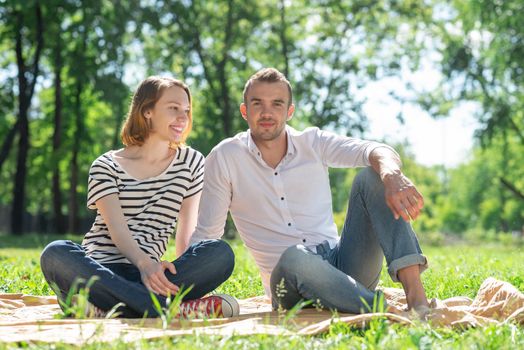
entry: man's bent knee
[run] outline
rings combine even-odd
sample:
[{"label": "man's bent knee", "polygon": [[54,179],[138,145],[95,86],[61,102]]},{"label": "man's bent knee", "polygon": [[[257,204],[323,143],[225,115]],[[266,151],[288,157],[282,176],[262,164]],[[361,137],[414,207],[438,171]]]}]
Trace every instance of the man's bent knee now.
[{"label": "man's bent knee", "polygon": [[277,266],[286,270],[293,270],[304,265],[304,262],[307,258],[307,254],[306,248],[302,245],[295,245],[287,248],[281,256],[277,264]]},{"label": "man's bent knee", "polygon": [[285,309],[290,309],[299,302],[302,298],[299,293],[299,281],[309,281],[311,269],[313,269],[319,261],[320,257],[310,251],[304,245],[296,245],[287,248],[281,256],[271,275],[270,284],[272,295],[272,304],[275,309],[281,307]]},{"label": "man's bent knee", "polygon": [[273,289],[277,284],[281,283],[281,279],[287,279],[286,283],[297,278],[296,276],[307,274],[308,265],[308,261],[310,257],[310,252],[302,245],[296,245],[288,248],[284,251],[272,272],[270,282]]}]

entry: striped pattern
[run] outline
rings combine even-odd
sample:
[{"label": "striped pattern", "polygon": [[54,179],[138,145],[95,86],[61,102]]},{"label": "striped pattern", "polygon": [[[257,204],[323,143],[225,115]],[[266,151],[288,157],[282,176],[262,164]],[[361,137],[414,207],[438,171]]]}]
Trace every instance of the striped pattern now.
[{"label": "striped pattern", "polygon": [[[182,200],[196,194],[203,189],[204,157],[200,152],[188,147],[180,149],[170,165],[162,174],[152,178],[138,180],[128,175],[112,157],[114,151],[110,151],[102,155],[93,162],[89,174],[87,207],[91,209],[96,209],[96,201],[112,193],[117,193],[130,231],[142,250],[158,262],[166,250],[169,238],[174,231]],[[95,220],[90,231],[86,234],[82,243],[88,255],[101,263],[131,263],[128,259],[120,253],[118,249],[111,240],[107,227],[98,211]]]}]

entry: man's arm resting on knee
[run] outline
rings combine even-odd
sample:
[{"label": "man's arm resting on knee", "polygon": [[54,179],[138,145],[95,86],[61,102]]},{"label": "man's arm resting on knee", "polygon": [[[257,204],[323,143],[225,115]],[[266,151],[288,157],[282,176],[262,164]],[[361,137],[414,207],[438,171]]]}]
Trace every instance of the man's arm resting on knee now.
[{"label": "man's arm resting on knee", "polygon": [[388,147],[376,147],[370,154],[369,161],[374,170],[378,173],[385,187],[385,197],[386,203],[391,210],[396,220],[401,217],[406,221],[414,220],[419,216],[420,212],[424,205],[424,201],[422,196],[410,179],[405,176],[401,169],[402,163],[398,154]]}]

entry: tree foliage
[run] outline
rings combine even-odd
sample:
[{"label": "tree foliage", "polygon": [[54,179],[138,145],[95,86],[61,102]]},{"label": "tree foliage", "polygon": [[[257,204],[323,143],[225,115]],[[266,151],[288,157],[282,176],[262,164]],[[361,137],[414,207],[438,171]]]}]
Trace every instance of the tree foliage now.
[{"label": "tree foliage", "polygon": [[[22,3],[14,0],[0,0],[0,169],[0,210],[13,212],[12,230],[19,232],[33,228],[58,232],[85,230],[81,219],[90,217],[85,205],[87,171],[94,158],[108,149],[120,147],[119,133],[131,92],[139,81],[151,74],[171,75],[188,82],[194,95],[194,130],[188,142],[205,154],[222,139],[247,128],[238,111],[244,83],[259,68],[273,66],[286,73],[294,88],[294,101],[297,107],[292,124],[298,128],[315,125],[357,137],[369,128],[362,107],[366,100],[359,92],[370,83],[391,76],[400,76],[402,69],[417,69],[430,32],[442,57],[440,68],[449,83],[420,98],[421,105],[431,112],[442,115],[463,101],[477,101],[482,128],[478,133],[485,150],[477,152],[471,162],[450,173],[444,169],[423,167],[415,163],[406,148],[405,170],[419,184],[429,204],[423,217],[416,225],[419,230],[445,229],[457,232],[481,223],[480,227],[510,229],[523,220],[520,196],[524,190],[519,168],[524,140],[522,31],[517,30],[524,12],[518,0],[500,2],[483,0],[449,2],[405,0],[386,1],[274,0],[259,2],[253,0],[129,1],[28,0]],[[335,212],[342,213],[346,205],[348,190],[354,173],[335,170],[331,174]],[[467,184],[468,175],[479,179],[474,184]],[[27,212],[38,222],[28,222]]]},{"label": "tree foliage", "polygon": [[434,21],[433,34],[442,59],[438,62],[445,81],[440,87],[421,98],[422,104],[436,116],[446,116],[452,108],[464,102],[474,102],[477,107],[476,116],[480,125],[476,133],[479,146],[470,161],[451,172],[448,197],[441,200],[444,204],[443,213],[445,223],[444,228],[457,232],[474,227],[504,231],[521,229],[524,223],[524,190],[522,156],[524,152],[524,34],[521,23],[524,19],[524,2],[517,0],[502,1],[486,0],[467,1],[436,2],[436,6],[440,6],[440,17]]}]

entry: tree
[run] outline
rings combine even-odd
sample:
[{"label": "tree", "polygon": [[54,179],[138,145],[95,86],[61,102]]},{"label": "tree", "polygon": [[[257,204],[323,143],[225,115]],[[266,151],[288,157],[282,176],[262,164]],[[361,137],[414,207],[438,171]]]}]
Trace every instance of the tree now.
[{"label": "tree", "polygon": [[64,10],[61,6],[57,6],[56,11],[56,22],[54,22],[53,30],[55,37],[53,61],[54,85],[54,113],[52,147],[52,190],[53,212],[53,226],[57,233],[65,233],[66,226],[64,221],[62,192],[61,187],[61,179],[59,165],[63,132],[62,97],[62,75],[64,64],[62,49],[63,47],[61,26],[63,19],[63,14]]},{"label": "tree", "polygon": [[[2,75],[0,112],[6,117],[0,120],[0,134],[2,141],[0,152],[0,168],[8,168],[0,175],[6,183],[1,189],[2,205],[12,202],[14,231],[19,232],[29,227],[30,222],[19,217],[28,211],[33,215],[42,214],[45,219],[53,211],[53,231],[63,231],[64,224],[62,219],[66,213],[70,217],[71,231],[78,232],[78,218],[87,212],[77,204],[84,201],[85,185],[89,165],[96,155],[118,144],[118,135],[129,93],[129,89],[123,81],[127,58],[127,43],[131,39],[128,33],[128,24],[140,16],[139,1],[129,1],[118,6],[112,2],[97,1],[92,3],[74,1],[36,0],[19,4],[13,1],[4,2],[0,8],[0,45],[2,49],[0,56]],[[16,140],[17,160],[9,156]],[[17,112],[12,104],[14,97],[19,101]],[[97,142],[90,141],[90,135],[97,135]],[[25,187],[29,184],[32,191],[25,192]],[[31,104],[33,94],[36,98],[36,103]],[[16,68],[17,76],[13,78],[12,73]],[[12,188],[11,197],[5,192]]]},{"label": "tree", "polygon": [[[86,179],[88,166],[93,160],[92,152],[86,152],[83,148],[91,138],[91,134],[97,135],[96,139],[103,144],[105,149],[115,146],[120,124],[123,118],[123,108],[128,89],[122,81],[123,77],[123,70],[126,63],[125,45],[127,25],[134,18],[131,14],[139,4],[135,1],[129,1],[125,5],[117,6],[109,2],[103,2],[98,6],[91,6],[82,2],[73,15],[73,21],[70,29],[73,41],[70,49],[71,61],[69,62],[70,74],[73,79],[71,102],[74,121],[71,126],[72,139],[71,146],[69,200],[69,232],[79,232],[79,181]],[[113,107],[113,120],[110,124],[110,137],[105,140],[101,139],[100,125],[95,125],[91,128],[87,126],[93,97],[96,101],[104,99]]]},{"label": "tree", "polygon": [[197,1],[155,4],[148,8],[142,32],[147,61],[153,72],[168,68],[192,84],[197,94],[197,110],[205,119],[195,119],[195,144],[206,152],[221,139],[246,128],[237,111],[243,86],[248,77],[261,67],[273,66],[287,73],[295,89],[295,100],[298,107],[294,123],[299,126],[310,125],[326,126],[350,133],[362,132],[366,127],[366,119],[360,109],[363,101],[354,94],[369,82],[399,72],[401,57],[412,57],[417,62],[417,48],[416,32],[430,16],[431,8],[421,3],[409,1],[381,2],[358,1],[343,3],[336,1],[271,1],[263,3],[230,0],[219,2]]},{"label": "tree", "polygon": [[196,144],[206,152],[221,139],[237,132],[241,126],[241,121],[235,117],[240,96],[242,80],[247,65],[248,47],[243,45],[260,22],[259,5],[253,1],[242,1],[228,0],[220,2],[199,1],[185,2],[167,2],[150,6],[145,12],[149,15],[143,19],[149,26],[143,26],[141,32],[146,59],[150,68],[149,73],[153,74],[167,70],[180,78],[189,82],[195,95],[195,103],[198,114],[207,117],[201,119],[195,118],[195,126]]},{"label": "tree", "polygon": [[[502,138],[492,139],[491,147],[475,149],[472,159],[451,171],[447,195],[442,198],[438,209],[443,219],[443,229],[449,232],[460,233],[468,229],[477,229],[492,230],[497,232],[501,231],[520,230],[524,222],[524,203],[521,199],[506,192],[500,183],[501,175],[514,179],[521,177],[521,167],[515,166],[524,161],[522,146],[515,142],[506,144]],[[524,186],[524,181],[520,179],[515,182],[517,186]]]},{"label": "tree", "polygon": [[[38,77],[40,73],[40,61],[42,49],[44,44],[43,35],[43,21],[42,8],[38,0],[24,6],[13,3],[8,3],[6,12],[8,20],[7,24],[14,39],[14,47],[16,59],[18,82],[18,110],[16,123],[9,132],[2,148],[3,161],[9,152],[15,134],[18,133],[17,158],[16,172],[13,190],[13,202],[11,216],[11,232],[19,235],[23,230],[27,165],[27,157],[30,145],[29,124],[28,114]],[[32,56],[31,63],[28,57]]]},{"label": "tree", "polygon": [[[439,90],[430,93],[421,98],[422,104],[436,116],[446,116],[450,110],[449,106],[456,106],[459,102],[472,101],[478,105],[477,117],[481,125],[476,134],[482,147],[488,148],[493,141],[501,138],[510,143],[517,142],[524,146],[524,33],[521,29],[521,24],[524,19],[524,2],[516,0],[503,1],[481,0],[451,2],[452,6],[440,4],[447,15],[436,22],[434,34],[441,54],[440,68],[448,84],[442,84]],[[516,184],[517,178],[509,178],[502,173],[497,187],[501,187],[519,197],[524,191]]]},{"label": "tree", "polygon": [[[129,88],[123,80],[130,77],[138,82],[148,74],[170,74],[187,81],[194,95],[195,119],[190,144],[206,154],[220,140],[247,128],[238,111],[245,80],[259,68],[273,66],[286,73],[292,82],[297,112],[292,125],[302,128],[313,124],[356,136],[368,127],[361,107],[366,97],[358,93],[370,82],[399,73],[402,66],[417,68],[421,33],[433,11],[427,3],[409,0],[393,1],[375,1],[361,0],[349,2],[310,0],[257,2],[252,0],[149,2],[135,0],[117,3],[109,1],[81,2],[74,0],[29,0],[22,9],[27,19],[36,19],[33,9],[40,3],[46,27],[42,37],[47,46],[41,49],[40,75],[31,112],[27,119],[31,134],[27,156],[31,164],[25,182],[36,190],[26,193],[28,200],[24,208],[34,215],[40,213],[46,218],[52,212],[55,230],[60,230],[62,216],[69,216],[70,229],[77,232],[80,218],[88,214],[83,206],[88,168],[93,159],[104,151],[118,146],[118,135],[128,102]],[[7,93],[1,97],[0,111],[7,116],[0,121],[0,134],[4,146],[0,151],[0,166],[10,169],[0,175],[7,185],[0,189],[2,204],[11,202],[5,192],[18,186],[11,179],[15,161],[8,153],[21,125],[9,104],[9,95],[17,95],[16,80],[8,74],[17,58],[1,50],[0,59],[4,74],[0,90]],[[11,9],[20,10],[22,6],[12,1],[0,8],[3,21],[0,25],[0,47],[5,49],[15,32]],[[25,25],[23,46],[24,59],[36,53],[36,38],[35,26]],[[24,74],[33,82],[31,74]]]}]

